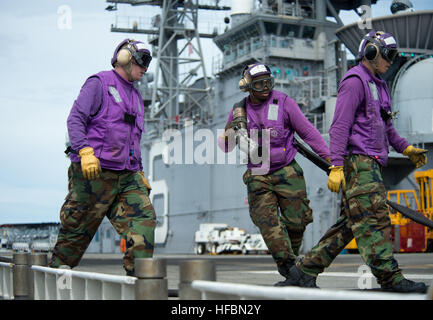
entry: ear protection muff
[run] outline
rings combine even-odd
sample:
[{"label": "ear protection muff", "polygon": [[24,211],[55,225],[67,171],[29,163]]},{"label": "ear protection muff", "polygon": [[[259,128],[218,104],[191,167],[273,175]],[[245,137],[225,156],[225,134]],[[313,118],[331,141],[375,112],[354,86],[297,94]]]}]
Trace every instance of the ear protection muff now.
[{"label": "ear protection muff", "polygon": [[129,40],[127,46],[119,50],[117,54],[117,62],[122,66],[129,64],[132,58],[132,54],[131,50],[133,50],[132,48],[132,44],[134,40]]},{"label": "ear protection muff", "polygon": [[365,37],[365,39],[369,41],[366,46],[364,50],[364,55],[366,59],[370,61],[375,60],[378,56],[380,52],[379,46],[381,45],[374,39],[370,37]]},{"label": "ear protection muff", "polygon": [[246,78],[249,76],[247,72],[246,72],[250,66],[251,65],[246,65],[243,70],[241,76],[241,78],[239,82],[239,89],[243,92],[248,92],[249,86],[250,81],[251,83],[251,79]]}]

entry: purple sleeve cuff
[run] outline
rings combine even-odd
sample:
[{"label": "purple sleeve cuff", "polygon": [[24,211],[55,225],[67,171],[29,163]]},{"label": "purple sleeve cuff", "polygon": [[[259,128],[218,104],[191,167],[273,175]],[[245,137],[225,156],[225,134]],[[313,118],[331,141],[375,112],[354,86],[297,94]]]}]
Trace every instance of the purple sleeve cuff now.
[{"label": "purple sleeve cuff", "polygon": [[342,159],[335,159],[337,160],[332,160],[332,165],[337,166],[343,166],[344,164],[344,160]]}]

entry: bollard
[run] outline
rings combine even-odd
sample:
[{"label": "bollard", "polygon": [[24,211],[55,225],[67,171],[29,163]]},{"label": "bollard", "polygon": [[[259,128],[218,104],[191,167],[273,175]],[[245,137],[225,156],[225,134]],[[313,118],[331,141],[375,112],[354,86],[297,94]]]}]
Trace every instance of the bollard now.
[{"label": "bollard", "polygon": [[45,253],[33,253],[31,256],[31,265],[43,266],[47,266],[48,265],[48,261],[47,254]]},{"label": "bollard", "polygon": [[151,258],[140,258],[135,260],[135,276],[137,280],[135,284],[135,296],[136,300],[168,300],[168,283],[166,277],[167,273],[166,266],[166,260]]},{"label": "bollard", "polygon": [[15,300],[29,300],[29,284],[30,286],[29,279],[29,253],[14,253],[13,256],[13,292]]},{"label": "bollard", "polygon": [[180,300],[201,300],[201,292],[192,288],[190,283],[195,280],[199,280],[216,281],[216,276],[215,267],[213,263],[209,261],[205,260],[188,260],[180,263],[179,272],[180,272],[179,295]]},{"label": "bollard", "polygon": [[[39,266],[46,266],[48,265],[48,261],[47,254],[43,253],[32,253],[30,257],[30,266],[34,265]],[[34,273],[31,269],[30,267],[28,268],[29,272],[29,300],[34,300]]]}]

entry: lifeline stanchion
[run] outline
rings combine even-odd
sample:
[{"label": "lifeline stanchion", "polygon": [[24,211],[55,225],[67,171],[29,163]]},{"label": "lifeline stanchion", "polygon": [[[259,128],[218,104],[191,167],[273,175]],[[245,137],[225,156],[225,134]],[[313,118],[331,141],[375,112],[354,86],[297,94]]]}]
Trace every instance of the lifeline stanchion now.
[{"label": "lifeline stanchion", "polygon": [[201,292],[191,287],[191,282],[195,280],[199,280],[216,281],[216,276],[215,267],[213,263],[209,261],[205,260],[189,260],[180,262],[179,273],[180,271],[179,296],[179,300],[197,300],[201,299]]},{"label": "lifeline stanchion", "polygon": [[19,252],[13,254],[13,294],[15,300],[29,300],[29,288],[30,284],[29,273],[29,253],[17,253]]},{"label": "lifeline stanchion", "polygon": [[[30,265],[33,266],[42,266],[46,267],[48,265],[48,261],[47,254],[45,253],[32,253],[30,257]],[[29,272],[29,298],[30,300],[34,300],[34,272],[30,267],[28,268]]]},{"label": "lifeline stanchion", "polygon": [[137,277],[137,281],[135,283],[135,296],[136,300],[168,300],[168,283],[166,277],[167,273],[166,266],[166,262],[164,259],[152,258],[140,258],[135,260],[135,277]]}]

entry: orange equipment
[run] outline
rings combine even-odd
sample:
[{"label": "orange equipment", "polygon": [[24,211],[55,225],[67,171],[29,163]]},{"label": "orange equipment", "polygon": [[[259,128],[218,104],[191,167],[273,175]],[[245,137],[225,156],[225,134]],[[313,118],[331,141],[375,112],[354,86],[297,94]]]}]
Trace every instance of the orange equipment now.
[{"label": "orange equipment", "polygon": [[121,253],[125,253],[126,251],[126,239],[122,237],[120,241],[120,251]]}]

